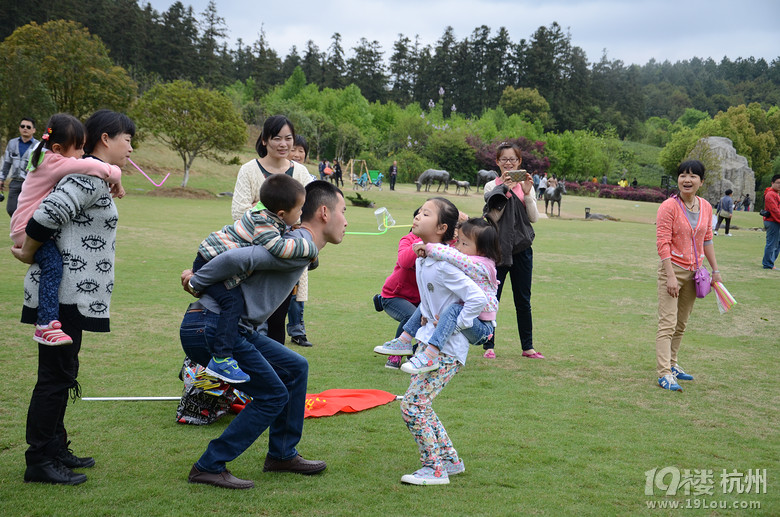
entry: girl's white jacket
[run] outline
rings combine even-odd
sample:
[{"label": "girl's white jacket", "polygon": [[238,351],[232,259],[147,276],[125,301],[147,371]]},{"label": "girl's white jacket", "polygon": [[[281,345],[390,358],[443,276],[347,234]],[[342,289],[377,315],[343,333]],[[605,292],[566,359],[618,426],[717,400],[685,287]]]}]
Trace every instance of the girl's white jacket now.
[{"label": "girl's white jacket", "polygon": [[[462,304],[463,308],[456,323],[461,329],[470,328],[474,319],[478,317],[487,302],[486,296],[482,289],[461,270],[449,263],[428,258],[418,258],[416,262],[416,277],[421,299],[420,308],[422,314],[428,321],[426,325],[420,328],[416,335],[418,341],[428,343],[436,328],[433,323],[451,304]],[[469,346],[468,340],[459,332],[455,332],[443,346],[440,352],[456,358],[460,363],[465,364]]]}]

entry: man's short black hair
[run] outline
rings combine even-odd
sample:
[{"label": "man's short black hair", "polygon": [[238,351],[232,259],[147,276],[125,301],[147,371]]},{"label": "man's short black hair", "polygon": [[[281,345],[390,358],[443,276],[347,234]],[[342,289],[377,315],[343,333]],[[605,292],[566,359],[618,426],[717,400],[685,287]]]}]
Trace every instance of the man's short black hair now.
[{"label": "man's short black hair", "polygon": [[298,204],[299,200],[306,195],[306,191],[301,183],[286,174],[272,174],[264,180],[259,193],[261,203],[271,212],[276,213],[281,210],[290,211]]},{"label": "man's short black hair", "polygon": [[30,117],[24,117],[20,119],[20,123],[26,121],[32,122],[31,123],[34,129],[36,126],[36,120]]},{"label": "man's short black hair", "polygon": [[330,210],[334,210],[339,201],[339,196],[343,197],[342,191],[334,185],[329,182],[321,180],[315,180],[306,185],[306,200],[304,204],[301,217],[301,221],[306,221],[311,220],[318,208],[324,205]]}]

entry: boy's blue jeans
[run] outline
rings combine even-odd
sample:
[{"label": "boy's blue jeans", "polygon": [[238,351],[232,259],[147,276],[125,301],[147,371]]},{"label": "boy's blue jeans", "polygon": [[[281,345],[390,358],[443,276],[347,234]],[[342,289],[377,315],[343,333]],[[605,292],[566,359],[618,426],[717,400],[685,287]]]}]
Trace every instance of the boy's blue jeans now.
[{"label": "boy's blue jeans", "polygon": [[[240,318],[244,310],[243,292],[239,286],[229,289],[225,287],[224,283],[220,282],[209,286],[203,292],[211,297],[219,304],[220,312],[215,337],[209,344],[212,357],[223,358],[233,356],[234,345],[238,340],[238,326]],[[193,273],[197,272],[207,262],[198,254],[193,264]]]},{"label": "boy's blue jeans", "polygon": [[[450,337],[456,330],[457,319],[464,307],[459,304],[452,304],[440,315],[434,332],[428,344],[435,346],[440,350]],[[461,332],[471,345],[481,345],[489,339],[493,334],[493,325],[489,322],[485,322],[475,317],[470,328],[462,329]],[[421,326],[421,312],[418,306],[415,312],[408,320],[402,329],[414,337]]]}]

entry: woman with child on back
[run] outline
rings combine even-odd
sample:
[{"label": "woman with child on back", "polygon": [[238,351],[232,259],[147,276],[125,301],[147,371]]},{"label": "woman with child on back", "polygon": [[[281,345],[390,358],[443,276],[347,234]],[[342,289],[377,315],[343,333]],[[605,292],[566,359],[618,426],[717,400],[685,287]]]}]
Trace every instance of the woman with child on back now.
[{"label": "woman with child on back", "polygon": [[[59,181],[70,174],[82,173],[106,180],[112,187],[113,192],[120,198],[125,195],[121,185],[121,171],[118,166],[95,160],[82,160],[86,135],[84,125],[76,118],[68,114],[60,113],[51,117],[42,136],[42,140],[34,151],[28,164],[28,175],[18,199],[18,207],[11,220],[11,235],[15,249],[21,249],[25,238],[25,230],[33,214]],[[69,345],[74,341],[63,330],[59,318],[59,289],[63,272],[63,259],[53,239],[47,239],[36,252],[34,258],[41,270],[38,292],[39,302],[36,327],[33,339],[37,342],[48,346]]]},{"label": "woman with child on back", "polygon": [[[93,457],[78,457],[71,450],[64,421],[69,392],[74,399],[80,396],[79,373],[79,356],[83,332],[110,332],[110,305],[114,284],[115,243],[119,215],[111,194],[122,195],[120,184],[106,181],[116,169],[105,167],[100,177],[95,175],[102,165],[124,166],[132,150],[131,142],[136,126],[127,116],[108,110],[98,110],[85,122],[86,140],[81,124],[69,123],[76,138],[59,141],[59,125],[54,119],[46,131],[52,152],[58,142],[66,152],[74,141],[77,151],[83,147],[86,156],[81,160],[73,160],[76,165],[70,174],[61,179],[53,190],[48,192],[29,218],[21,247],[11,250],[18,259],[31,265],[25,278],[25,298],[22,313],[22,323],[40,323],[39,312],[44,311],[38,293],[40,270],[36,253],[52,240],[61,254],[62,278],[57,299],[61,329],[73,342],[67,345],[51,346],[38,343],[37,379],[28,408],[26,435],[27,443],[25,481],[70,485],[86,482],[88,476],[71,470],[95,466]],[[46,153],[43,164],[57,162],[56,153]],[[43,174],[44,168],[31,174]]]}]

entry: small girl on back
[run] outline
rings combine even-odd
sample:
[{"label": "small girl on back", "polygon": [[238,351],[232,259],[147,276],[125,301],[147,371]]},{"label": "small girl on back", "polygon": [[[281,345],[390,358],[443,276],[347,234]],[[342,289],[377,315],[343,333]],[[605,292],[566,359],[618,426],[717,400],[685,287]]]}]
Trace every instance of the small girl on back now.
[{"label": "small girl on back", "polygon": [[[422,467],[413,473],[402,476],[401,482],[419,485],[449,484],[449,476],[465,471],[464,465],[432,407],[432,401],[449,382],[466,361],[469,345],[467,338],[461,333],[454,333],[444,341],[438,354],[438,368],[412,375],[410,384],[401,403],[403,419],[418,445]],[[417,259],[416,270],[417,283],[420,288],[420,312],[428,321],[418,332],[417,337],[426,349],[436,329],[433,322],[437,315],[442,314],[453,304],[463,304],[455,324],[462,329],[470,328],[487,303],[487,298],[482,289],[461,270],[446,261],[423,257]],[[458,209],[447,198],[431,198],[424,204],[415,218],[412,231],[426,244],[440,244],[452,239],[458,218]]]},{"label": "small girl on back", "polygon": [[[479,345],[493,334],[498,304],[496,295],[498,283],[495,263],[500,261],[500,248],[497,231],[493,225],[483,218],[473,218],[459,224],[457,241],[452,247],[435,243],[416,243],[414,248],[419,257],[445,261],[465,272],[484,292],[488,301],[479,316],[473,320],[470,328],[460,328],[457,324],[458,318],[463,308],[462,304],[453,304],[437,317],[436,329],[424,348],[402,365],[401,370],[407,373],[419,373],[437,369],[439,365],[438,354],[441,347],[453,333],[461,332],[471,344]],[[404,326],[404,332],[397,338],[374,350],[378,353],[389,352],[400,355],[412,355],[412,340],[421,326],[421,315],[419,308]]]},{"label": "small girl on back", "polygon": [[[98,160],[81,160],[87,131],[79,120],[68,114],[60,113],[52,116],[48,122],[40,144],[34,151],[28,165],[28,173],[18,200],[18,207],[11,219],[11,237],[15,248],[21,248],[24,241],[27,224],[43,200],[61,179],[71,174],[84,174],[98,177],[111,185],[112,193],[121,198],[125,195],[121,185],[121,169],[115,165],[111,165]],[[59,319],[59,288],[63,272],[63,259],[53,240],[47,240],[35,253],[35,261],[40,266],[38,320],[33,339],[39,343],[51,346],[72,344],[72,338],[62,331]]]}]

